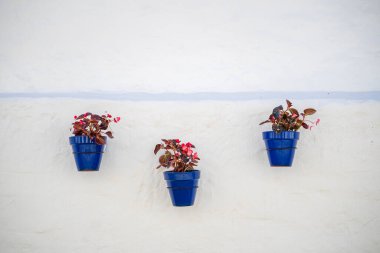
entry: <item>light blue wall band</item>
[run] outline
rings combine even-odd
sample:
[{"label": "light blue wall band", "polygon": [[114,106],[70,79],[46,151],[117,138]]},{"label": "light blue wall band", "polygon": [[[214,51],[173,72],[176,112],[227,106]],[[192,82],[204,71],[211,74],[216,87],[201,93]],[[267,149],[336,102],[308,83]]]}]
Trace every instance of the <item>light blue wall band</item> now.
[{"label": "light blue wall band", "polygon": [[380,91],[358,92],[326,92],[320,91],[318,92],[228,92],[224,93],[220,92],[179,93],[158,93],[136,92],[6,92],[0,93],[0,99],[30,98],[34,99],[47,98],[64,98],[87,99],[120,100],[131,101],[204,101],[208,100],[213,101],[247,101],[252,100],[275,99],[328,99],[359,100],[380,100]]}]

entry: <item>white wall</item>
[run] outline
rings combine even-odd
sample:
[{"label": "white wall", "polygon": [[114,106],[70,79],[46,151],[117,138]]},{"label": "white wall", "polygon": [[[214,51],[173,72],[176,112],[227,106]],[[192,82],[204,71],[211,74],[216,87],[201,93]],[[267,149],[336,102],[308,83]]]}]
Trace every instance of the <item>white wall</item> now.
[{"label": "white wall", "polygon": [[[380,125],[380,93],[368,93],[372,100],[318,99],[319,93],[309,100],[301,98],[292,100],[297,108],[315,107],[322,124],[312,131],[302,131],[293,168],[273,168],[269,166],[261,133],[271,127],[257,125],[293,91],[359,92],[379,90],[380,8],[378,1],[88,1],[0,1],[0,209],[0,253],[76,253],[98,252],[105,253],[196,253],[258,252],[263,253],[335,253],[380,252],[380,172],[378,164]],[[161,171],[155,170],[157,159],[153,154],[153,148],[160,138],[182,138],[195,144],[202,160],[199,167],[202,173],[195,207],[177,208],[172,206]],[[116,139],[110,140],[99,172],[77,172],[68,139],[72,115],[87,111],[101,113],[105,110],[122,117],[122,122],[112,127]],[[101,91],[117,93],[124,92],[165,92],[188,92],[208,91],[207,100],[152,102],[145,96],[138,102],[101,95]],[[258,91],[287,91],[282,99],[271,99],[272,93],[266,93],[265,99],[215,101],[215,92],[254,92]],[[66,97],[78,91],[93,92],[98,99],[89,99],[82,92],[76,99]],[[40,93],[53,92],[55,97],[43,98]],[[350,98],[360,98],[360,93],[352,93]],[[14,92],[25,92],[21,97]]]},{"label": "white wall", "polygon": [[[85,100],[43,100],[0,101],[2,122],[0,162],[0,196],[1,210],[0,251],[5,253],[36,252],[145,252],[185,253],[254,252],[316,252],[336,253],[379,252],[380,173],[378,163],[380,116],[372,111],[380,109],[379,102],[294,101],[298,106],[312,105],[319,109],[318,115],[323,119],[319,127],[310,132],[302,131],[293,168],[270,168],[260,131],[270,127],[259,127],[257,123],[267,117],[267,112],[277,101],[175,103],[177,102],[144,103]],[[202,173],[195,207],[173,208],[161,173],[153,168],[158,164],[152,150],[161,137],[176,137],[194,142],[202,159],[199,167]],[[119,125],[113,127],[115,138],[109,142],[100,172],[77,172],[68,141],[70,122],[75,111],[101,111],[105,108],[123,118]]]},{"label": "white wall", "polygon": [[349,0],[336,1],[330,0],[301,1],[287,0],[210,1],[146,0],[95,1],[91,0],[41,1],[25,1],[1,0],[0,5],[0,91],[40,91],[113,90],[159,92],[168,91],[191,92],[195,90],[210,91],[307,90],[343,90],[348,91],[377,90],[380,71],[378,55],[380,50],[380,2],[376,0],[369,1]]}]

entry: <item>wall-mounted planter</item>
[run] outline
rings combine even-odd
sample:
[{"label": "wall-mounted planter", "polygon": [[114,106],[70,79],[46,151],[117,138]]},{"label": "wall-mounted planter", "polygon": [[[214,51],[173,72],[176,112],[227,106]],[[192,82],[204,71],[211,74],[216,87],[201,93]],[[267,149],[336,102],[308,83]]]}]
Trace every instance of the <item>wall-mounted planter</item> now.
[{"label": "wall-mounted planter", "polygon": [[[101,163],[103,153],[105,149],[105,145],[101,145],[97,144],[87,136],[73,136],[68,138],[71,144],[76,164],[78,171],[98,171]],[[107,141],[106,136],[104,141]]]},{"label": "wall-mounted planter", "polygon": [[284,131],[280,133],[276,133],[273,131],[262,132],[263,137],[266,147],[269,160],[271,166],[286,166],[290,167],[292,164],[295,152],[297,142],[299,138],[299,132],[291,131]]},{"label": "wall-mounted planter", "polygon": [[168,171],[164,172],[164,177],[167,183],[168,188],[172,202],[173,206],[193,206],[198,186],[198,181],[200,177],[200,170],[192,170],[194,171],[182,172],[178,172]]}]

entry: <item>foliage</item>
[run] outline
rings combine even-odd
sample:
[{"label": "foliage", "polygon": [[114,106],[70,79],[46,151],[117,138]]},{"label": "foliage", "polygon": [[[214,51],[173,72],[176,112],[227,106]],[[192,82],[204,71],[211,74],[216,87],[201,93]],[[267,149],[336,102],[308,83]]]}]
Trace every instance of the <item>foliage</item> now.
[{"label": "foliage", "polygon": [[319,124],[320,120],[318,118],[315,122],[305,119],[307,115],[312,115],[317,111],[312,108],[308,108],[303,111],[303,113],[299,113],[297,109],[294,108],[292,103],[288,100],[286,100],[287,104],[286,110],[284,110],[282,105],[274,108],[271,115],[270,115],[268,120],[264,121],[259,124],[260,125],[267,123],[272,123],[272,130],[277,133],[284,131],[297,131],[301,126],[306,129],[311,129],[315,126]]},{"label": "foliage", "polygon": [[162,139],[162,143],[156,145],[154,150],[154,154],[157,154],[161,149],[165,150],[164,154],[159,157],[159,164],[160,164],[157,168],[163,167],[168,168],[172,167],[174,172],[184,172],[194,170],[194,167],[197,166],[198,160],[200,160],[197,153],[193,151],[194,145],[189,142],[185,143],[181,143],[180,139]]},{"label": "foliage", "polygon": [[87,136],[93,140],[100,145],[105,144],[105,135],[109,137],[109,138],[113,138],[113,135],[111,131],[106,131],[108,128],[111,122],[117,123],[120,121],[120,117],[113,117],[109,114],[98,116],[100,115],[89,113],[91,112],[87,112],[78,116],[74,116],[75,122],[71,124],[73,125],[72,129],[75,136]]}]

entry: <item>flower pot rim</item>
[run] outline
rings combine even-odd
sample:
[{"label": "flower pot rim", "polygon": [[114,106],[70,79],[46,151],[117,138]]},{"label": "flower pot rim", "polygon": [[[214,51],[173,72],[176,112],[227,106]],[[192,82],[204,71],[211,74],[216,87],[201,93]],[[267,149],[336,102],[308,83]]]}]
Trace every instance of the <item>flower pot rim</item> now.
[{"label": "flower pot rim", "polygon": [[[92,140],[87,136],[82,135],[80,136],[71,136],[69,137],[69,141],[71,145],[76,144],[95,144],[100,145],[102,144],[98,144],[93,140]],[[105,142],[107,142],[107,138],[108,137],[104,136],[105,140]]]},{"label": "flower pot rim", "polygon": [[177,172],[171,171],[167,171],[163,172],[165,180],[195,180],[200,178],[200,170],[191,170],[193,171]]},{"label": "flower pot rim", "polygon": [[262,135],[264,140],[267,139],[299,139],[300,132],[296,131],[283,131],[280,133],[276,133],[273,131],[265,131],[261,133],[263,134]]}]

